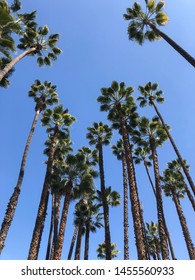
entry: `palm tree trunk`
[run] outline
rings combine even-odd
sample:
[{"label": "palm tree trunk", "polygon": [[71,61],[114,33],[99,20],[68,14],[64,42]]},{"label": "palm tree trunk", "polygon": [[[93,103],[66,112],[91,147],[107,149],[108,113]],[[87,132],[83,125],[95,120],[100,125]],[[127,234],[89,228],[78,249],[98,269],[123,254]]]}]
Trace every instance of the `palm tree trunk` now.
[{"label": "palm tree trunk", "polygon": [[34,229],[30,246],[28,257],[29,260],[36,260],[38,256],[39,249],[43,230],[46,216],[46,211],[47,201],[49,196],[50,178],[52,171],[53,164],[56,147],[56,142],[58,134],[58,129],[57,125],[56,125],[51,145],[50,152],[48,160],[45,178],[43,186],[43,188],[39,205],[38,210],[37,217],[35,223]]},{"label": "palm tree trunk", "polygon": [[164,128],[171,143],[179,160],[180,163],[186,176],[194,194],[195,196],[195,187],[192,179],[188,171],[181,155],[180,154],[180,153],[173,139],[172,138],[171,134],[169,132],[169,130],[168,130],[166,125],[156,105],[153,101],[154,100],[150,100],[150,101],[154,108],[157,114],[161,121]]},{"label": "palm tree trunk", "polygon": [[15,65],[17,63],[23,58],[29,54],[34,52],[36,51],[36,47],[33,47],[25,51],[21,54],[15,58],[9,63],[0,71],[0,83],[1,81],[5,76]]},{"label": "palm tree trunk", "polygon": [[86,224],[85,240],[85,247],[84,256],[84,260],[88,260],[89,258],[89,243],[90,233],[90,229],[88,224]]},{"label": "palm tree trunk", "polygon": [[26,144],[23,155],[19,173],[18,180],[8,204],[4,219],[1,227],[0,236],[0,255],[2,251],[8,234],[9,229],[13,220],[18,202],[22,184],[24,176],[25,166],[26,168],[26,162],[30,146],[34,132],[38,118],[39,114],[41,110],[40,109],[36,111],[35,115]]},{"label": "palm tree trunk", "polygon": [[53,228],[54,222],[53,224],[53,220],[54,214],[53,216],[54,206],[54,197],[52,194],[52,209],[51,213],[50,228],[49,232],[48,243],[47,248],[46,255],[45,259],[48,260],[50,259],[51,249],[52,240]]},{"label": "palm tree trunk", "polygon": [[119,104],[118,103],[117,107],[119,114],[119,118],[122,134],[123,142],[124,146],[125,156],[127,167],[128,179],[130,191],[131,208],[133,219],[135,236],[137,252],[138,254],[138,259],[143,260],[147,259],[145,247],[144,238],[142,230],[141,215],[140,205],[137,187],[136,184],[136,180],[134,170],[133,160],[132,153],[131,151],[129,142],[127,129],[125,123],[124,117],[121,111],[121,105]]},{"label": "palm tree trunk", "polygon": [[180,222],[182,229],[185,240],[189,255],[191,260],[195,260],[195,254],[194,247],[187,224],[185,217],[183,213],[181,205],[177,195],[174,187],[171,187],[171,191],[172,195],[176,208]]},{"label": "palm tree trunk", "polygon": [[61,258],[62,251],[63,247],[65,232],[67,220],[68,214],[71,198],[72,197],[71,194],[73,185],[72,184],[72,180],[70,179],[66,186],[66,192],[65,196],[64,201],[61,218],[60,224],[59,231],[57,238],[57,243],[56,249],[54,255],[54,260],[60,260]]},{"label": "palm tree trunk", "polygon": [[78,226],[75,227],[75,228],[71,242],[70,250],[69,251],[68,258],[66,259],[71,260],[74,246],[78,232]]},{"label": "palm tree trunk", "polygon": [[80,221],[79,225],[79,229],[78,232],[76,245],[75,254],[74,260],[80,260],[81,245],[82,239],[83,225],[83,221]]},{"label": "palm tree trunk", "polygon": [[174,41],[164,33],[161,31],[154,25],[149,21],[147,23],[151,28],[154,32],[155,32],[160,36],[170,45],[185,59],[194,67],[195,67],[195,59],[180,46]]},{"label": "palm tree trunk", "polygon": [[[170,236],[170,233],[169,233],[165,218],[164,219],[164,225],[166,233],[168,240],[170,250],[172,259],[175,260],[176,260],[176,259],[172,243]],[[155,196],[156,199],[156,192],[155,187],[152,180],[149,172],[148,167],[145,161],[144,160],[144,164],[148,177],[153,190],[153,192]]]},{"label": "palm tree trunk", "polygon": [[168,248],[166,232],[164,224],[165,219],[164,216],[163,206],[162,195],[162,191],[160,183],[160,175],[159,171],[158,158],[156,150],[156,146],[155,141],[151,135],[150,138],[150,147],[152,152],[154,171],[155,176],[156,192],[157,212],[158,217],[159,231],[160,242],[162,255],[163,260],[165,260],[169,259],[169,252]]},{"label": "palm tree trunk", "polygon": [[100,138],[98,142],[99,160],[100,179],[100,181],[102,197],[103,210],[104,218],[105,236],[106,254],[106,260],[111,260],[112,256],[111,255],[111,238],[110,233],[109,214],[109,209],[106,197],[105,179],[104,172],[103,156],[103,152],[101,140]]},{"label": "palm tree trunk", "polygon": [[123,178],[123,183],[124,201],[124,210],[123,208],[124,215],[124,260],[129,260],[129,234],[128,211],[128,190],[127,173],[127,169],[125,160],[125,156],[123,152],[122,156],[122,160]]}]

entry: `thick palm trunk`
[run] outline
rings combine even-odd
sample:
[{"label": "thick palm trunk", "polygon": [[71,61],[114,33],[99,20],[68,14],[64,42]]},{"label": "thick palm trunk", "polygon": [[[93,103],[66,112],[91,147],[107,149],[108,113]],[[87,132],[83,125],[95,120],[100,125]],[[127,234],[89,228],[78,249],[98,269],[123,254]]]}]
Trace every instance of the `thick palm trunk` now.
[{"label": "thick palm trunk", "polygon": [[1,81],[5,76],[15,65],[17,63],[23,58],[29,54],[34,52],[36,51],[36,47],[33,47],[25,51],[14,59],[4,67],[5,68],[1,70],[0,73],[0,83]]},{"label": "thick palm trunk", "polygon": [[170,45],[185,59],[194,67],[195,67],[195,59],[180,46],[173,40],[164,33],[161,31],[149,21],[147,23],[151,28],[154,31],[160,36]]},{"label": "thick palm trunk", "polygon": [[86,224],[85,240],[85,247],[84,256],[84,260],[88,260],[89,258],[89,246],[90,232],[90,228],[88,224]]},{"label": "thick palm trunk", "polygon": [[72,238],[70,247],[68,257],[68,258],[66,259],[71,260],[74,246],[78,232],[79,227],[77,226],[76,226],[74,231],[73,236]]},{"label": "thick palm trunk", "polygon": [[124,260],[129,260],[129,234],[128,211],[128,188],[127,173],[127,169],[125,160],[125,156],[123,152],[122,158],[122,162],[123,176],[123,183],[124,201],[124,206],[123,210],[124,214]]},{"label": "thick palm trunk", "polygon": [[39,114],[41,110],[40,109],[36,111],[35,115],[26,144],[23,155],[21,164],[17,183],[14,189],[14,191],[9,201],[5,215],[1,228],[0,235],[0,255],[2,251],[8,234],[9,229],[13,220],[18,202],[21,190],[22,183],[23,181],[25,168],[26,166],[26,162],[29,150],[33,135],[35,129]]},{"label": "thick palm trunk", "polygon": [[45,178],[43,186],[43,188],[39,205],[38,210],[37,216],[31,242],[28,257],[29,260],[36,260],[38,256],[39,249],[43,230],[46,216],[47,209],[46,208],[49,195],[50,180],[51,172],[52,174],[52,169],[54,158],[56,147],[56,142],[58,133],[58,129],[56,125],[51,145],[50,152],[48,160]]},{"label": "thick palm trunk", "polygon": [[158,161],[158,157],[157,155],[155,141],[151,135],[150,137],[150,146],[152,153],[154,169],[155,178],[156,192],[157,212],[158,217],[159,233],[160,241],[162,256],[163,260],[165,260],[169,259],[169,252],[168,248],[166,232],[164,224],[165,219],[164,216],[163,206],[162,195],[162,191],[160,183],[160,177]]},{"label": "thick palm trunk", "polygon": [[78,232],[76,245],[75,254],[74,260],[80,260],[81,246],[82,239],[83,225],[83,221],[80,221],[79,225],[79,229]]},{"label": "thick palm trunk", "polygon": [[177,195],[174,187],[172,187],[171,190],[173,198],[173,200],[175,204],[178,215],[182,229],[184,237],[188,251],[189,255],[191,260],[195,260],[195,252],[194,247],[187,224],[185,217],[183,213],[181,205]]},{"label": "thick palm trunk", "polygon": [[111,252],[111,238],[110,233],[109,214],[109,209],[106,197],[105,179],[104,172],[103,157],[103,153],[101,139],[99,139],[98,147],[99,155],[99,163],[100,177],[100,181],[102,198],[103,208],[104,220],[105,236],[106,254],[106,260],[111,260],[112,257]]},{"label": "thick palm trunk", "polygon": [[67,220],[68,214],[71,198],[71,193],[73,185],[72,184],[72,180],[69,180],[66,187],[66,194],[64,200],[64,201],[61,218],[60,224],[59,231],[57,238],[56,245],[56,249],[54,253],[54,260],[60,260],[61,258],[62,251],[63,247],[65,232]]},{"label": "thick palm trunk", "polygon": [[[164,225],[166,233],[168,240],[170,250],[172,259],[175,260],[176,260],[176,259],[172,243],[168,229],[165,218],[164,219]],[[149,172],[148,167],[145,161],[144,160],[144,164],[148,177],[153,190],[153,192],[156,198],[156,192],[155,187],[152,180]]]},{"label": "thick palm trunk", "polygon": [[138,192],[136,184],[136,180],[134,170],[133,160],[132,153],[130,147],[127,130],[125,123],[124,118],[121,111],[121,107],[118,103],[117,107],[119,114],[119,119],[121,127],[125,154],[125,157],[127,165],[128,180],[129,184],[130,192],[131,208],[133,219],[134,228],[136,244],[137,251],[138,255],[138,259],[143,260],[147,259],[145,247],[144,238],[142,230],[141,215],[140,203],[139,201]]},{"label": "thick palm trunk", "polygon": [[177,156],[182,167],[188,181],[191,187],[194,194],[195,196],[195,187],[192,179],[188,171],[184,161],[183,160],[182,156],[181,156],[179,151],[173,139],[172,138],[171,134],[169,132],[169,130],[168,130],[166,125],[156,105],[153,101],[154,100],[150,100],[150,101],[154,108],[157,114],[161,121],[164,128],[171,143],[174,149]]}]

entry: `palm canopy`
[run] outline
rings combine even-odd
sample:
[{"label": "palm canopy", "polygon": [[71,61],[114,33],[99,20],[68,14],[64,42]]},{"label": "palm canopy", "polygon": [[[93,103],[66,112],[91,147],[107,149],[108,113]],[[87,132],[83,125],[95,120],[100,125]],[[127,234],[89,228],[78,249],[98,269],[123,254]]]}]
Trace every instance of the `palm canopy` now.
[{"label": "palm canopy", "polygon": [[143,11],[143,10],[141,6],[137,1],[133,4],[132,8],[127,8],[126,10],[126,14],[124,14],[124,18],[125,20],[129,20],[128,32],[129,38],[130,40],[134,40],[140,44],[141,45],[146,40],[153,41],[161,38],[157,32],[156,33],[154,29],[151,29],[151,25],[153,27],[165,25],[168,21],[168,17],[164,11],[163,13],[163,9],[165,5],[165,1],[159,1],[157,4],[157,1],[153,0],[147,1],[149,0],[145,0],[146,6],[146,11]]},{"label": "palm canopy", "polygon": [[56,103],[58,103],[58,95],[56,91],[56,85],[52,85],[52,83],[48,81],[44,81],[43,83],[39,80],[34,80],[36,81],[32,84],[30,89],[28,93],[28,96],[33,98],[36,103],[37,104],[35,109],[45,110],[47,106],[48,105],[52,105]]},{"label": "palm canopy", "polygon": [[[105,191],[106,195],[106,199],[109,206],[113,207],[117,206],[121,204],[120,201],[120,195],[117,191],[113,191],[111,187],[112,186],[107,187]],[[97,190],[97,195],[95,197],[96,200],[100,202],[100,207],[102,204],[102,202],[103,200],[101,191]]]},{"label": "palm canopy", "polygon": [[103,122],[96,123],[98,122],[94,122],[93,125],[93,127],[89,127],[87,128],[89,132],[87,134],[87,139],[89,139],[89,144],[91,145],[95,145],[97,149],[98,148],[100,144],[105,145],[109,145],[110,141],[110,140],[112,137],[112,131],[110,127],[106,124],[101,123]]},{"label": "palm canopy", "polygon": [[141,102],[140,103],[140,107],[143,107],[147,105],[147,104],[151,106],[153,105],[153,103],[154,99],[157,103],[162,103],[164,102],[163,91],[158,89],[158,85],[159,84],[155,83],[148,82],[147,84],[143,86],[139,86],[138,88],[141,94],[142,95],[137,98],[137,101]]}]

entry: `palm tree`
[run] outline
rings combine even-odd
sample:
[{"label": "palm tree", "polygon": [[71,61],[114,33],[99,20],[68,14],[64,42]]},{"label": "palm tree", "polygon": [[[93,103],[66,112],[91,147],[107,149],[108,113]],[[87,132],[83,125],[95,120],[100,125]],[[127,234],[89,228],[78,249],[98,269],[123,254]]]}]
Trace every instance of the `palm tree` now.
[{"label": "palm tree", "polygon": [[163,259],[169,259],[169,254],[167,241],[166,230],[164,225],[165,217],[164,219],[164,214],[162,196],[162,192],[160,182],[160,176],[158,158],[157,152],[156,150],[157,146],[161,146],[164,141],[167,140],[167,136],[163,128],[160,124],[159,120],[156,117],[152,119],[151,123],[148,118],[142,117],[139,122],[138,127],[140,129],[134,132],[134,136],[132,137],[135,142],[136,143],[145,145],[148,143],[152,153],[153,163],[155,178],[155,185],[156,195],[157,209],[159,229],[159,231],[161,246],[162,255]]},{"label": "palm tree", "polygon": [[64,109],[62,105],[59,105],[52,110],[47,108],[44,113],[42,119],[42,123],[44,126],[48,126],[47,133],[49,133],[49,137],[51,141],[50,151],[48,157],[46,173],[42,192],[40,201],[36,220],[32,238],[29,251],[28,259],[32,260],[33,259],[37,259],[40,243],[45,221],[47,204],[49,193],[50,181],[50,177],[52,173],[52,169],[54,161],[56,148],[60,145],[60,141],[67,141],[69,138],[69,128],[76,119],[68,113],[68,110]]},{"label": "palm tree", "polygon": [[102,95],[98,97],[97,101],[101,103],[100,111],[108,111],[108,119],[115,122],[117,119],[120,126],[120,132],[122,135],[123,142],[128,176],[128,180],[130,191],[131,208],[132,212],[134,228],[136,244],[138,255],[138,259],[146,259],[146,252],[145,248],[143,232],[142,231],[141,212],[139,199],[134,167],[132,151],[131,150],[131,144],[129,141],[129,133],[126,120],[126,116],[127,112],[133,117],[133,123],[137,117],[136,110],[136,106],[133,98],[131,94],[133,93],[133,87],[126,87],[124,82],[120,83],[113,81],[110,88],[102,88],[101,91]]},{"label": "palm tree", "polygon": [[26,165],[27,158],[30,146],[38,118],[40,113],[46,109],[47,105],[52,105],[58,102],[58,96],[56,92],[56,86],[50,82],[46,81],[42,84],[39,80],[35,80],[35,83],[31,86],[31,90],[29,92],[29,96],[33,98],[36,104],[35,109],[35,114],[24,150],[20,168],[17,182],[12,195],[11,196],[9,201],[4,219],[1,227],[0,236],[0,254],[2,252],[8,232],[14,217],[20,194]]},{"label": "palm tree", "polygon": [[126,8],[126,14],[123,15],[125,20],[129,20],[128,33],[129,39],[138,42],[141,46],[145,40],[154,41],[162,38],[172,47],[183,57],[193,66],[195,67],[195,59],[189,54],[181,47],[169,37],[156,26],[164,26],[168,21],[168,17],[164,11],[163,13],[163,9],[165,5],[165,1],[159,1],[157,4],[155,0],[145,0],[146,6],[146,11],[144,12],[141,6],[138,2],[135,2],[131,8]]},{"label": "palm tree", "polygon": [[[37,23],[33,22],[33,27],[31,23],[29,27],[28,26],[22,38],[20,38],[20,43],[17,47],[22,50],[24,50],[24,52],[19,55],[9,62],[0,72],[0,83],[3,78],[15,65],[17,63],[22,59],[27,56],[31,55],[33,56],[37,55],[37,62],[39,66],[47,65],[51,66],[51,60],[56,60],[58,55],[62,52],[56,45],[59,39],[59,34],[51,34],[51,35],[47,37],[49,30],[48,26],[46,25],[42,27],[37,27]],[[46,52],[45,54],[44,56],[44,52]]]},{"label": "palm tree", "polygon": [[158,84],[156,83],[152,84],[151,81],[144,86],[139,86],[139,90],[141,94],[142,95],[136,99],[140,102],[140,106],[143,107],[147,105],[153,106],[165,130],[170,141],[179,160],[188,181],[191,187],[194,194],[195,196],[195,187],[192,179],[190,175],[187,167],[175,143],[165,123],[163,118],[158,109],[154,101],[158,103],[162,103],[164,102],[163,91],[158,89]]},{"label": "palm tree", "polygon": [[188,251],[190,259],[193,260],[195,259],[195,254],[194,247],[187,224],[186,219],[183,212],[182,207],[180,203],[180,198],[184,198],[186,192],[183,183],[183,179],[180,173],[176,172],[173,170],[169,169],[165,169],[163,173],[164,176],[161,179],[163,183],[162,187],[164,191],[166,196],[171,196],[174,202],[177,212],[182,229],[184,237]]},{"label": "palm tree", "polygon": [[152,256],[154,260],[158,259],[159,261],[161,258],[161,250],[159,234],[158,224],[154,224],[154,223],[152,220],[149,225],[149,223],[146,223],[147,231],[146,230],[148,244],[149,246],[149,252],[151,256]]},{"label": "palm tree", "polygon": [[74,247],[78,232],[79,227],[80,226],[76,225],[74,230],[73,237],[72,238],[70,247],[67,259],[70,260],[71,260]]},{"label": "palm tree", "polygon": [[[98,247],[96,251],[98,253],[97,256],[98,258],[102,259],[106,259],[106,246],[105,241],[104,243],[98,244]],[[116,246],[118,246],[114,243],[111,243],[111,259],[113,259],[117,257],[117,254],[121,251],[117,250],[116,251]]]},{"label": "palm tree", "polygon": [[102,198],[103,207],[104,219],[105,234],[106,254],[106,259],[109,260],[111,259],[111,238],[110,233],[109,216],[109,212],[108,203],[106,197],[105,179],[104,172],[103,151],[103,145],[108,145],[112,136],[112,132],[110,127],[108,125],[104,124],[101,122],[97,123],[95,122],[92,127],[88,127],[87,139],[89,139],[89,144],[91,145],[95,145],[98,151],[98,158],[100,177],[100,182]]},{"label": "palm tree", "polygon": [[125,159],[125,155],[124,150],[123,143],[122,139],[119,139],[116,144],[112,146],[114,156],[115,154],[117,158],[117,159],[122,161],[123,182],[123,212],[124,230],[124,260],[128,260],[129,258],[129,234],[128,211],[128,189],[127,172],[127,168]]}]

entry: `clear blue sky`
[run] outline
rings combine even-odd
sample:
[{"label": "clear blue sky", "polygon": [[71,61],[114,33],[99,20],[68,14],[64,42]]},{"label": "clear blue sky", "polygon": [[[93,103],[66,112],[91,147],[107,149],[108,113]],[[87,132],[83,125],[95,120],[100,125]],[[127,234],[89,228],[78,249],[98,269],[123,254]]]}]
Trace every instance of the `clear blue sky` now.
[{"label": "clear blue sky", "polygon": [[[72,139],[75,151],[84,145],[88,145],[86,138],[86,128],[96,121],[106,122],[106,114],[99,112],[99,105],[95,100],[100,94],[100,87],[109,87],[113,80],[124,81],[127,86],[133,86],[137,97],[137,87],[150,81],[159,83],[160,88],[164,90],[166,101],[160,108],[165,120],[172,128],[171,132],[182,154],[188,161],[193,179],[195,180],[195,127],[194,123],[195,107],[195,90],[194,69],[166,43],[162,40],[152,43],[145,43],[142,47],[128,40],[127,33],[128,22],[124,21],[122,16],[126,9],[132,5],[134,1],[100,0],[65,1],[61,0],[23,1],[23,11],[28,12],[36,9],[38,13],[37,21],[41,25],[48,24],[51,33],[60,33],[60,40],[59,45],[63,51],[58,60],[52,67],[38,68],[33,57],[26,58],[16,66],[16,70],[11,80],[11,85],[8,90],[1,89],[0,100],[1,107],[0,114],[1,135],[0,140],[0,217],[2,221],[10,196],[16,183],[22,155],[26,140],[34,114],[34,103],[27,95],[30,86],[37,78],[43,81],[48,80],[57,85],[60,101],[77,119],[71,130]],[[43,151],[46,138],[45,128],[39,123],[34,135],[28,158],[22,190],[18,206],[1,259],[23,259],[27,257],[45,173],[45,169]],[[191,55],[195,57],[195,41],[194,37],[195,15],[195,4],[193,0],[167,1],[166,11],[170,19],[169,24],[161,29],[188,51]],[[163,197],[167,222],[177,259],[188,259],[188,255],[174,205],[170,198]],[[136,167],[140,199],[144,206],[145,221],[152,221],[157,222],[155,201],[147,179],[142,166]],[[106,185],[122,193],[121,164],[112,155],[111,148],[107,146],[104,150],[106,181]],[[117,248],[121,251],[118,258],[123,260],[123,205],[110,210],[112,241],[118,244]],[[159,151],[160,169],[161,173],[166,167],[166,162],[176,158],[168,141]],[[73,204],[70,209],[62,259],[66,259],[73,230]],[[97,244],[103,242],[104,235],[103,228],[95,234],[91,234],[89,259],[96,259],[96,252]],[[187,200],[182,202],[183,208],[192,237],[195,243],[194,214],[190,205]],[[39,258],[44,260],[46,248],[50,212],[48,216],[44,232]],[[137,259],[132,224],[130,214],[130,259]],[[141,115],[153,116],[155,112],[151,108],[140,111]],[[115,144],[118,138],[116,132],[111,144]],[[100,188],[98,179],[95,187]]]}]

